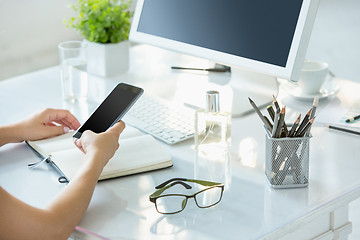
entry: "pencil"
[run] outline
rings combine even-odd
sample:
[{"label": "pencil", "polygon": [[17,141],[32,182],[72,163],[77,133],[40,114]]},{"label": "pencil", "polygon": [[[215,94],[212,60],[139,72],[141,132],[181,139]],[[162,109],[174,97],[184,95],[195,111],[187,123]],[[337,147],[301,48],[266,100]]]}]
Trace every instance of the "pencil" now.
[{"label": "pencil", "polygon": [[279,124],[279,119],[280,111],[277,111],[275,112],[274,123],[272,131],[272,137],[275,138],[276,138],[277,128],[278,130]]},{"label": "pencil", "polygon": [[345,120],[346,123],[348,123],[356,120],[360,118],[360,115],[356,115],[358,116],[355,116],[351,118]]},{"label": "pencil", "polygon": [[294,134],[296,129],[299,124],[301,118],[301,114],[299,114],[298,118],[297,118],[292,127],[287,136],[289,137],[293,137]]},{"label": "pencil", "polygon": [[281,135],[281,136],[286,137],[288,134],[288,128],[286,123],[285,120],[286,107],[284,107],[284,117],[282,126]]},{"label": "pencil", "polygon": [[285,114],[285,107],[283,107],[280,112],[278,125],[275,133],[275,137],[277,138],[281,137],[281,134],[283,126]]},{"label": "pencil", "polygon": [[353,134],[360,135],[360,132],[358,131],[353,130],[339,127],[331,125],[325,125],[325,127],[329,127],[327,128],[332,129],[344,132]]},{"label": "pencil", "polygon": [[[316,110],[318,105],[319,99],[319,97],[315,97],[313,102],[313,106],[311,110],[311,115],[310,113],[309,119],[311,119],[315,117]],[[311,125],[310,127],[306,133],[305,132],[305,136],[309,136],[311,128]]]},{"label": "pencil", "polygon": [[255,103],[248,97],[248,98],[250,102],[250,103],[254,109],[255,111],[258,115],[262,121],[263,123],[270,132],[272,131],[272,128],[269,124],[265,119],[264,117]]},{"label": "pencil", "polygon": [[303,137],[311,127],[315,119],[315,117],[309,120],[309,121],[304,128],[297,136],[299,137]]},{"label": "pencil", "polygon": [[311,110],[311,113],[309,118],[312,119],[314,116],[315,118],[315,113],[318,105],[319,99],[319,97],[315,97],[313,102],[313,106]]},{"label": "pencil", "polygon": [[296,138],[303,129],[308,122],[310,118],[309,118],[311,113],[311,109],[310,109],[303,119],[303,120],[297,130],[294,136],[296,136]]},{"label": "pencil", "polygon": [[269,129],[270,133],[271,131],[272,133],[273,125],[270,121],[265,115],[264,117],[266,121],[269,125],[271,129]]},{"label": "pencil", "polygon": [[277,111],[280,111],[280,107],[277,101],[277,100],[273,94],[273,100],[275,107]]},{"label": "pencil", "polygon": [[270,104],[267,108],[267,110],[269,114],[270,118],[271,116],[272,121],[274,121],[275,113],[275,112],[272,106]]}]

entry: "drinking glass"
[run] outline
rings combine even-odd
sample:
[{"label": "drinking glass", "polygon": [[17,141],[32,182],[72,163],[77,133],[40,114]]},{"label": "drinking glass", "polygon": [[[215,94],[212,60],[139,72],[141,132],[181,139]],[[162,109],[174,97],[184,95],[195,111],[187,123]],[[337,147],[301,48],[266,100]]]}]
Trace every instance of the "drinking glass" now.
[{"label": "drinking glass", "polygon": [[60,43],[58,46],[60,61],[60,73],[62,85],[62,93],[64,102],[72,104],[86,100],[88,92],[88,78],[86,68],[87,64],[86,57],[86,45],[81,41],[68,41]]}]

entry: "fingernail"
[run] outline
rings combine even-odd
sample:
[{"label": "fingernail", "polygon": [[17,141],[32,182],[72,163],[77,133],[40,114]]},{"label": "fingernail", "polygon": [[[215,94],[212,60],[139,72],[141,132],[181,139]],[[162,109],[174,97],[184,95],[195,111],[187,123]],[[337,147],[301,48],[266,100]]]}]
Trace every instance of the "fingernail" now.
[{"label": "fingernail", "polygon": [[70,128],[68,127],[64,127],[63,130],[64,133],[68,133],[70,130]]}]

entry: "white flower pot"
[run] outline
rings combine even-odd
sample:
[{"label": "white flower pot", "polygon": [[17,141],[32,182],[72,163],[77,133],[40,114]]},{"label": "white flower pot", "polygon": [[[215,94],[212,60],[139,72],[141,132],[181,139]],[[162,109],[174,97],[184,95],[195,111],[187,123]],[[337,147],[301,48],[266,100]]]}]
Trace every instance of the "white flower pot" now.
[{"label": "white flower pot", "polygon": [[104,44],[91,42],[84,40],[87,44],[87,69],[88,73],[103,77],[110,77],[118,75],[127,72],[129,68],[129,41],[123,41],[119,43],[114,44],[110,43]]}]

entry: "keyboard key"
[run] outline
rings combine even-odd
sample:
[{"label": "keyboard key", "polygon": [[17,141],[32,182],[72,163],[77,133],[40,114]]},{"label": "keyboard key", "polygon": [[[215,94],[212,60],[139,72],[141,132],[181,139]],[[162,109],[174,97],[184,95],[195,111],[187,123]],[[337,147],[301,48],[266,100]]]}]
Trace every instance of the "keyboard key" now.
[{"label": "keyboard key", "polygon": [[169,103],[158,97],[149,95],[143,95],[123,119],[126,123],[135,127],[146,133],[147,133],[168,144],[174,144],[193,137],[194,133],[194,111],[188,108],[179,108],[178,106],[175,108],[170,108]]}]

